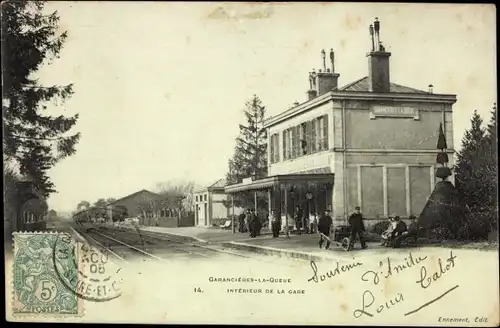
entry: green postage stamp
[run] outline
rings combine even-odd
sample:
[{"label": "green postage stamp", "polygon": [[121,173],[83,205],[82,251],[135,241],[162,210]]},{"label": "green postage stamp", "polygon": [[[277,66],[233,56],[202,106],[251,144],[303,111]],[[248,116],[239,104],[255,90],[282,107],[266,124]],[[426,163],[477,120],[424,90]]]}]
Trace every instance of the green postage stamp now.
[{"label": "green postage stamp", "polygon": [[23,233],[14,233],[13,282],[13,306],[12,311],[14,316],[79,316],[83,314],[83,300],[79,298],[75,292],[77,286],[79,270],[78,249],[76,242],[68,234],[58,233]]}]

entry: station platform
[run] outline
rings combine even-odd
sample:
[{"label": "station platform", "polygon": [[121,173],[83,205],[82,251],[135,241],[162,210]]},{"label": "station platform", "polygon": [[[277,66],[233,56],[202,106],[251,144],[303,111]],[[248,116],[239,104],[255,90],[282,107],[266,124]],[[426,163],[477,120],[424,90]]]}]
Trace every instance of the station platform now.
[{"label": "station platform", "polygon": [[[160,233],[173,236],[180,237],[194,241],[204,243],[216,243],[234,241],[240,241],[250,239],[249,233],[243,233],[237,232],[233,233],[231,229],[194,227],[171,227],[140,226],[135,226],[131,224],[123,223],[115,226],[124,228],[133,229],[137,227],[142,231],[156,233]],[[273,235],[267,228],[262,228],[261,235],[257,237],[260,238]]]},{"label": "station platform", "polygon": [[[291,234],[287,238],[282,232],[278,238],[273,238],[271,233],[267,227],[263,228],[260,235],[255,238],[250,238],[248,233],[232,232],[232,230],[226,230],[219,228],[185,227],[174,228],[162,227],[140,226],[135,226],[131,224],[121,224],[120,227],[131,229],[139,229],[144,232],[159,233],[180,238],[191,241],[212,244],[219,244],[224,247],[282,257],[309,260],[339,259],[340,257],[352,258],[352,252],[346,252],[340,247],[333,243],[328,250],[320,249],[318,243],[319,238],[318,234]],[[380,254],[383,248],[379,246],[379,241],[375,242],[368,240],[368,249],[362,250],[363,254],[373,252]],[[360,250],[359,241],[354,247]]]},{"label": "station platform", "polygon": [[[385,254],[393,256],[399,254],[408,254],[409,248],[402,248],[396,249],[381,246],[378,235],[370,233],[365,234],[368,248],[362,251],[359,241],[355,243],[354,250],[347,252],[335,243],[331,243],[329,250],[320,249],[318,242],[320,237],[316,234],[290,234],[288,238],[282,232],[278,238],[273,238],[267,227],[263,228],[260,235],[255,238],[250,238],[248,233],[232,233],[232,229],[226,230],[219,228],[185,227],[175,228],[127,225],[123,224],[122,228],[137,229],[142,231],[170,235],[189,241],[211,244],[219,244],[225,247],[279,257],[318,261],[325,260],[332,260],[336,261],[349,260],[359,256],[379,256]],[[410,249],[414,250],[423,247],[441,247],[483,249],[498,249],[498,244],[485,246],[480,243],[470,243],[466,245],[450,242],[425,242],[418,247]]]}]

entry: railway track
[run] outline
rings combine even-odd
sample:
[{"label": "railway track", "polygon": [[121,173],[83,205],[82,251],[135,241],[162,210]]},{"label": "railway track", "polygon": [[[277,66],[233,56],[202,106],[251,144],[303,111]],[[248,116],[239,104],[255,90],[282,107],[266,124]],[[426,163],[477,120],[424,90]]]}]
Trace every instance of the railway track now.
[{"label": "railway track", "polygon": [[[109,251],[113,255],[119,259],[126,262],[133,259],[142,258],[153,259],[159,261],[198,259],[225,260],[238,258],[241,259],[258,260],[263,262],[276,263],[278,259],[271,259],[266,256],[258,255],[247,252],[227,249],[218,244],[214,244],[209,246],[189,241],[189,242],[177,240],[175,238],[162,234],[158,234],[121,228],[112,228],[105,226],[90,224],[80,224],[74,228],[90,242]],[[295,267],[304,263],[296,263],[289,260],[284,262],[284,265]]]}]

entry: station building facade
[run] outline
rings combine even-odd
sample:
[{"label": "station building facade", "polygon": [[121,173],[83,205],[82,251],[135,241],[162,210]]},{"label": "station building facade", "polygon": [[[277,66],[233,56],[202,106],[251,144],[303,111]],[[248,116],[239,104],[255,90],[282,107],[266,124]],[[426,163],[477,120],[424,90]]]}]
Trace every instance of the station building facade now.
[{"label": "station building facade", "polygon": [[386,51],[380,42],[373,42],[372,50],[367,54],[369,75],[342,87],[338,87],[339,74],[335,72],[334,51],[330,51],[329,69],[326,65],[326,54],[322,51],[323,68],[316,72],[309,73],[309,87],[307,101],[268,119],[265,124],[268,134],[268,178],[226,187],[228,193],[257,188],[270,188],[269,199],[270,208],[274,208],[283,213],[293,214],[296,204],[308,211],[322,212],[329,208],[335,221],[345,221],[356,206],[360,206],[369,226],[393,213],[403,218],[413,215],[418,217],[437,181],[435,175],[436,142],[441,122],[448,144],[449,164],[453,166],[453,106],[456,101],[456,95],[434,94],[431,86],[425,91],[393,83],[390,78],[390,53]]},{"label": "station building facade", "polygon": [[[224,191],[226,183],[225,179],[220,179],[204,187],[198,188],[194,190],[195,210],[195,226],[202,227],[210,227],[214,225],[221,225],[231,216],[230,208],[227,204],[228,202],[228,198]],[[244,210],[240,208],[235,208],[235,215],[239,214]]]}]

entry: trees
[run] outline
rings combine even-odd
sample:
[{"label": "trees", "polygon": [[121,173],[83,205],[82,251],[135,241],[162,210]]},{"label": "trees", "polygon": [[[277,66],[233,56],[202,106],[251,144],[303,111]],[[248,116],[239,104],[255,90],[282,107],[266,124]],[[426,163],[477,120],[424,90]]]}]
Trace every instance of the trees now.
[{"label": "trees", "polygon": [[[182,203],[182,209],[186,211],[193,211],[194,207],[194,199],[193,194],[195,183],[192,181],[180,181],[176,182],[172,181],[157,184],[158,193],[162,196],[162,203],[161,201],[162,208],[173,208],[178,209]],[[181,204],[178,202],[181,201]]]},{"label": "trees", "polygon": [[61,115],[56,117],[46,114],[48,102],[52,100],[65,100],[73,94],[72,85],[60,86],[42,86],[33,75],[44,64],[58,57],[67,36],[66,32],[58,34],[59,17],[56,12],[47,15],[43,11],[46,1],[10,1],[2,4],[2,71],[3,85],[2,104],[4,136],[3,140],[4,160],[12,161],[18,164],[21,174],[29,176],[46,197],[56,189],[46,173],[60,160],[75,153],[75,147],[80,137],[79,133],[67,135],[77,121],[78,115],[67,117]]},{"label": "trees", "polygon": [[77,206],[77,211],[89,209],[90,207],[90,203],[87,201],[84,200],[80,202]]},{"label": "trees", "polygon": [[455,176],[456,186],[458,190],[461,201],[472,211],[478,211],[483,207],[484,203],[483,198],[484,194],[480,187],[478,188],[485,179],[484,165],[485,161],[484,151],[485,147],[485,130],[482,126],[483,120],[475,110],[471,120],[471,128],[465,131],[460,152],[457,155],[457,163],[455,169]]},{"label": "trees", "polygon": [[487,129],[482,127],[483,120],[475,110],[471,122],[471,128],[465,132],[462,142],[462,147],[457,157],[457,163],[455,167],[455,176],[456,186],[461,203],[465,205],[468,209],[467,217],[461,228],[461,235],[465,238],[469,239],[474,238],[484,238],[492,229],[496,229],[497,221],[497,170],[498,166],[497,157],[496,114],[496,104],[492,112],[492,117]]},{"label": "trees", "polygon": [[[246,101],[244,113],[246,118],[246,125],[240,124],[240,134],[236,139],[236,145],[233,157],[228,162],[229,169],[226,178],[228,184],[240,183],[243,179],[248,177],[261,178],[267,176],[267,134],[264,128],[264,122],[266,109],[261,100],[254,94],[250,101]],[[244,206],[249,203],[253,203],[253,196],[249,193],[243,193],[235,195],[235,206]],[[259,197],[259,205],[264,202],[263,197]]]},{"label": "trees", "polygon": [[491,114],[490,121],[486,129],[486,142],[484,156],[485,154],[485,164],[484,171],[487,178],[483,187],[485,199],[485,205],[487,208],[487,214],[490,225],[492,229],[498,229],[498,210],[497,206],[498,198],[498,154],[497,119],[497,107],[495,103],[492,109]]}]

